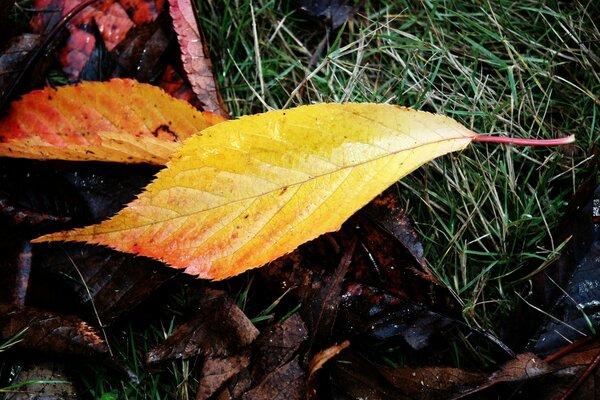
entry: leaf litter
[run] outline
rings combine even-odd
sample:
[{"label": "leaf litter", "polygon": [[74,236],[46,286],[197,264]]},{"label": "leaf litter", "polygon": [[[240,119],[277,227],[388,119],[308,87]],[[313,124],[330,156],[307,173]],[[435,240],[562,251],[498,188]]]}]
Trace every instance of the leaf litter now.
[{"label": "leaf litter", "polygon": [[[286,290],[293,288],[288,297],[299,299],[307,303],[313,300],[307,310],[265,328],[266,339],[240,340],[237,334],[229,332],[234,350],[229,354],[221,354],[208,351],[199,343],[193,343],[188,352],[182,351],[182,356],[193,357],[200,352],[205,359],[202,368],[202,376],[198,398],[206,398],[228,394],[235,398],[304,398],[305,383],[307,376],[307,361],[324,349],[331,348],[345,333],[343,328],[345,316],[339,310],[355,287],[382,289],[395,298],[421,292],[416,288],[424,288],[420,297],[416,296],[417,316],[422,318],[430,313],[429,306],[438,306],[438,311],[453,315],[456,311],[450,300],[439,301],[448,295],[443,293],[443,288],[427,268],[418,241],[411,235],[403,236],[402,218],[397,219],[395,227],[388,222],[379,220],[372,226],[364,219],[372,217],[367,216],[358,216],[351,222],[361,226],[359,235],[340,232],[315,241],[307,246],[322,247],[315,252],[324,255],[319,259],[297,256],[306,250],[302,249],[273,263],[285,264],[292,262],[293,270],[286,281],[273,282],[282,271],[261,271],[260,275],[272,285]],[[320,376],[316,385],[317,395],[336,388],[347,392],[352,399],[368,394],[372,398],[403,397],[392,383],[402,375],[401,369],[388,368],[384,374],[383,367],[374,368],[370,362],[358,361],[351,348],[332,359],[318,372]],[[77,61],[81,55],[87,58],[82,67],[72,64],[72,73],[81,73],[87,67],[91,74],[104,69],[111,70],[100,60],[126,41],[128,34],[136,29],[133,25],[127,29],[129,23],[121,17],[120,6],[134,24],[141,24],[147,17],[145,11],[138,15],[141,3],[120,1],[118,6],[111,2],[106,16],[95,18],[76,28],[84,32],[81,37],[91,38],[84,33],[91,33],[96,44],[88,56],[89,48],[78,49],[75,41],[69,49],[62,51]],[[109,272],[103,267],[95,269],[85,263],[90,253],[84,251],[75,262],[84,273],[84,280],[91,283],[102,276],[102,270],[110,276],[105,279],[111,282],[104,291],[95,289],[96,285],[79,285],[79,289],[70,288],[84,298],[84,290],[92,289],[95,294],[93,300],[104,312],[103,316],[111,323],[120,315],[118,308],[130,312],[130,307],[114,302],[115,313],[110,310],[110,293],[118,290],[114,284],[125,277],[113,269]],[[120,54],[123,58],[119,63],[124,70],[145,70],[144,79],[159,73],[163,67],[156,63],[127,64],[127,57],[133,58],[149,49],[156,49],[156,60],[166,51],[163,33],[157,28],[147,39],[137,42],[132,38],[131,44],[123,45]],[[533,356],[523,355],[491,375],[477,371],[473,372],[485,382],[473,386],[472,390],[482,390],[501,381],[522,380],[532,371],[530,360],[540,361]],[[107,40],[99,33],[105,17],[124,22],[114,36],[120,39],[119,44]],[[380,250],[379,245],[385,243],[384,237],[395,238],[397,247],[403,245],[402,256],[389,257]],[[566,358],[564,362],[581,365],[589,365],[593,348],[584,356],[580,356],[577,360]],[[439,375],[441,370],[416,370],[422,379]],[[44,221],[54,218],[55,214],[41,212],[35,207],[22,209],[43,216]],[[96,217],[107,213],[108,206],[99,204],[92,213]],[[333,306],[331,311],[326,311],[316,303],[324,298]],[[28,238],[36,229],[36,218],[27,224]],[[163,78],[176,74],[176,68],[167,65]],[[427,301],[425,294],[432,292],[440,292],[433,303]],[[357,335],[356,349],[364,348],[365,338]],[[424,334],[437,329],[420,322]],[[466,377],[473,373],[456,369],[453,373]],[[426,349],[431,345],[428,339],[420,344],[417,348]],[[146,293],[152,293],[159,285],[150,284]],[[143,279],[128,285],[138,287],[144,284]],[[171,87],[179,87],[181,80],[175,78]],[[191,319],[191,325],[202,326],[201,321]],[[194,329],[182,328],[192,338]],[[298,330],[298,334],[287,339],[291,330]],[[157,16],[152,6],[147,9],[150,15]],[[247,319],[241,309],[238,313],[242,321]],[[229,299],[224,309],[235,307]],[[305,324],[300,314],[312,322]],[[143,301],[134,297],[130,304]],[[392,335],[381,337],[375,340],[389,339]],[[59,220],[59,224],[69,223],[69,220]],[[339,375],[344,368],[345,379]],[[265,354],[280,354],[266,358]],[[545,371],[541,362],[538,370]],[[118,267],[119,262],[108,261]],[[360,266],[355,274],[353,266]],[[106,299],[106,306],[102,306],[102,299]],[[378,234],[373,233],[378,229],[384,229]],[[457,394],[448,389],[447,394]],[[388,323],[382,318],[382,324]],[[352,231],[347,226],[343,229]],[[154,4],[147,1],[145,5]],[[64,56],[63,61],[70,57]]]}]

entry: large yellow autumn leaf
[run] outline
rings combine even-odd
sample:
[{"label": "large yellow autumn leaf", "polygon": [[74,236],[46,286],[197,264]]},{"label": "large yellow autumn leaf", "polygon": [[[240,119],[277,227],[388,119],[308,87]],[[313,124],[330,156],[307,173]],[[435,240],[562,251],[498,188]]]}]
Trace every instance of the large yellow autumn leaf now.
[{"label": "large yellow autumn leaf", "polygon": [[400,107],[380,104],[320,104],[244,117],[215,125],[188,139],[154,180],[139,197],[111,219],[96,225],[40,237],[37,241],[65,240],[101,244],[122,251],[152,257],[202,278],[223,279],[262,265],[291,251],[301,244],[324,233],[337,230],[346,219],[386,188],[427,161],[444,154],[464,148],[477,135],[450,118]]}]

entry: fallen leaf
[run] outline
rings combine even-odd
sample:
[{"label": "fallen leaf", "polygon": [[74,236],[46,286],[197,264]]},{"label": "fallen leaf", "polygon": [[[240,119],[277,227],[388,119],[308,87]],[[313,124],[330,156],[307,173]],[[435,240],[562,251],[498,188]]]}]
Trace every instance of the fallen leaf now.
[{"label": "fallen leaf", "polygon": [[405,211],[400,205],[400,201],[397,195],[390,190],[388,190],[376,198],[363,208],[362,213],[365,215],[379,227],[393,237],[412,257],[423,269],[423,276],[427,279],[438,281],[433,274],[428,268],[424,256],[423,246],[418,239],[412,223]]},{"label": "fallen leaf", "polygon": [[121,251],[144,255],[161,260],[176,268],[185,268],[187,273],[210,279],[223,279],[260,266],[289,252],[301,244],[324,233],[337,230],[346,219],[391,184],[433,158],[466,147],[477,135],[450,118],[391,105],[350,103],[314,105],[244,117],[216,125],[190,138],[139,197],[111,219],[100,224],[67,232],[61,232],[36,239],[37,242],[54,240],[81,241],[105,245]]},{"label": "fallen leaf", "polygon": [[13,38],[6,44],[6,46],[0,53],[0,100],[7,96],[14,82],[25,67],[29,57],[34,50],[43,43],[43,37],[36,34],[27,33]]},{"label": "fallen leaf", "polygon": [[209,112],[200,112],[184,102],[174,99],[155,86],[138,83],[132,80],[114,80],[109,82],[95,83],[89,82],[57,89],[47,88],[27,94],[20,100],[13,103],[7,116],[0,120],[0,156],[47,159],[115,161],[113,162],[164,164],[184,139],[223,119]]},{"label": "fallen leaf", "polygon": [[217,86],[216,79],[213,73],[213,68],[212,64],[206,43],[200,31],[193,6],[191,0],[169,0],[169,12],[173,20],[173,27],[177,34],[181,52],[182,63],[193,91],[202,104],[202,109],[213,112],[226,118],[228,113],[224,104]]},{"label": "fallen leaf", "polygon": [[9,389],[4,388],[0,391],[8,393],[5,398],[11,400],[28,400],[32,398],[39,400],[75,400],[81,397],[71,379],[66,365],[61,362],[36,360],[34,363],[30,361],[23,365],[14,379]]},{"label": "fallen leaf", "polygon": [[235,350],[246,347],[254,341],[258,335],[258,331],[246,316],[225,293],[217,290],[205,288],[198,311],[188,322],[177,327],[164,343],[146,354],[146,363],[153,363],[178,358],[186,358],[200,354],[207,356],[224,356],[231,353]]},{"label": "fallen leaf", "polygon": [[169,46],[169,35],[162,28],[163,23],[162,18],[154,22],[134,27],[129,32],[125,39],[115,48],[114,52],[117,64],[115,70],[111,75],[115,77],[131,77],[142,82],[150,82],[160,76],[166,64],[168,54],[167,50]]},{"label": "fallen leaf", "polygon": [[356,3],[358,2],[345,0],[299,0],[300,8],[310,15],[318,19],[323,19],[327,26],[332,29],[336,29],[345,23],[349,19],[355,15],[359,7],[350,5],[350,3]]},{"label": "fallen leaf", "polygon": [[300,365],[298,357],[295,357],[294,359],[278,368],[276,370],[265,376],[263,380],[255,387],[242,395],[242,400],[305,400],[305,386],[306,374]]},{"label": "fallen leaf", "polygon": [[[73,82],[82,78],[82,72],[92,56],[97,44],[97,39],[101,40],[109,53],[121,43],[133,27],[154,21],[162,11],[164,7],[164,0],[147,0],[143,1],[125,0],[106,0],[92,2],[74,15],[66,24],[69,34],[66,45],[58,52],[64,70]],[[78,0],[36,0],[33,5],[37,13],[30,23],[36,33],[45,33],[54,27],[83,3]],[[92,32],[95,23],[100,34],[98,39]]]},{"label": "fallen leaf", "polygon": [[327,393],[322,389],[316,392],[313,396],[322,399],[328,399],[332,398],[341,399],[353,399],[386,400],[390,399],[407,400],[414,400],[402,394],[379,373],[373,364],[349,349],[336,358],[332,364],[329,381],[330,389],[331,393]]},{"label": "fallen leaf", "polygon": [[221,389],[224,384],[250,365],[250,359],[249,350],[240,354],[224,357],[208,357],[203,364],[199,380],[198,388],[195,399],[200,400],[208,399]]},{"label": "fallen leaf", "polygon": [[6,341],[18,335],[21,340],[10,348],[11,351],[15,350],[32,352],[39,354],[50,354],[64,356],[95,356],[108,354],[108,348],[98,331],[80,319],[73,316],[63,316],[50,312],[31,307],[23,307],[11,304],[0,304],[0,342]]},{"label": "fallen leaf", "polygon": [[299,315],[296,313],[282,323],[273,325],[265,329],[263,333],[258,337],[254,344],[253,369],[254,376],[263,376],[267,373],[272,371],[283,364],[291,360],[303,342],[305,342],[308,338],[307,328]]},{"label": "fallen leaf", "polygon": [[600,327],[600,314],[598,307],[600,300],[600,271],[598,267],[600,260],[600,223],[594,221],[594,215],[600,214],[600,185],[584,202],[576,214],[571,216],[567,231],[562,233],[560,241],[570,236],[570,240],[553,269],[544,272],[540,277],[545,282],[541,290],[546,292],[546,298],[547,307],[553,306],[549,313],[552,317],[546,319],[540,330],[539,335],[534,348],[537,355],[545,356],[554,352],[568,344],[594,334]]},{"label": "fallen leaf", "polygon": [[[97,320],[99,325],[106,326],[110,325],[120,317],[127,314],[155,292],[159,287],[174,276],[174,270],[165,268],[162,264],[152,260],[136,258],[130,255],[112,252],[107,249],[90,246],[66,246],[61,249],[49,248],[38,248],[35,257],[37,271],[43,271],[56,277],[62,284],[62,288],[75,294],[75,298],[85,309],[87,319]],[[42,293],[48,295],[45,288],[38,288]],[[49,302],[41,298],[38,303],[43,304]],[[39,293],[35,293],[37,298],[41,297]]]},{"label": "fallen leaf", "polygon": [[310,337],[307,352],[309,354],[316,350],[320,350],[324,347],[330,344],[331,336],[334,326],[342,297],[342,287],[344,279],[352,261],[356,242],[352,242],[345,250],[337,267],[332,274],[317,274],[313,275],[309,286],[304,288],[303,299],[304,306],[300,311],[307,326],[310,333]]},{"label": "fallen leaf", "polygon": [[325,349],[314,355],[309,364],[309,379],[320,369],[324,366],[323,365],[336,356],[343,350],[350,346],[350,341],[345,341],[339,344],[336,344]]}]

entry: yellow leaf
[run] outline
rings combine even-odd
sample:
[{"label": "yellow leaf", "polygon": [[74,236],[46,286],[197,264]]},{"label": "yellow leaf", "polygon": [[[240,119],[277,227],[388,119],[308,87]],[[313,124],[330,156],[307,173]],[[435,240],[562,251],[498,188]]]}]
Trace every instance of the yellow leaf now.
[{"label": "yellow leaf", "polygon": [[337,230],[346,219],[386,188],[424,163],[443,154],[462,149],[477,135],[448,117],[382,104],[320,104],[244,117],[215,125],[188,139],[142,194],[113,218],[96,225],[41,237],[37,241],[65,240],[101,244],[122,251],[152,257],[201,278],[223,279],[265,264],[291,251],[301,244],[324,233]]}]

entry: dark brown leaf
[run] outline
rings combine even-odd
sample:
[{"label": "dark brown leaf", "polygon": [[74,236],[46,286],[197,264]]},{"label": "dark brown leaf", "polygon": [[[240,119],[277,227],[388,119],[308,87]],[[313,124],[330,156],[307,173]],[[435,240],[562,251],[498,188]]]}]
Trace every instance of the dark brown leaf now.
[{"label": "dark brown leaf", "polygon": [[[178,273],[165,267],[161,263],[151,260],[114,252],[100,247],[73,245],[63,245],[59,248],[53,247],[37,247],[35,268],[42,270],[60,280],[62,290],[66,289],[75,294],[88,319],[98,320],[104,326],[110,325],[119,318],[127,314],[150,296],[164,283]],[[36,303],[43,304],[44,298],[38,295]],[[48,290],[42,290],[43,295],[48,296]]]},{"label": "dark brown leaf", "polygon": [[253,369],[253,375],[258,379],[267,373],[272,371],[291,360],[298,350],[301,344],[308,338],[308,334],[306,326],[299,315],[296,313],[282,323],[273,325],[265,329],[254,344]]},{"label": "dark brown leaf", "polygon": [[97,330],[75,316],[64,316],[31,307],[22,307],[11,304],[0,304],[0,341],[6,341],[24,331],[21,337],[22,340],[11,347],[10,351],[18,350],[41,354],[49,354],[63,356],[89,357],[108,354],[108,347]]},{"label": "dark brown leaf", "polygon": [[460,368],[440,367],[398,368],[380,367],[376,368],[390,383],[407,396],[411,398],[425,400],[439,400],[448,399],[455,395],[472,388],[480,384],[485,381],[487,376],[483,373],[466,371]]},{"label": "dark brown leaf", "polygon": [[69,376],[66,366],[60,362],[42,361],[26,363],[15,378],[13,384],[24,384],[24,385],[6,395],[5,399],[10,400],[30,400],[34,398],[37,400],[74,400],[78,398],[78,394],[76,389]]},{"label": "dark brown leaf", "polygon": [[397,195],[389,189],[373,200],[365,207],[360,211],[370,220],[379,226],[382,230],[390,235],[399,242],[402,246],[423,269],[422,272],[432,279],[436,279],[427,266],[424,256],[422,244],[418,239],[412,223],[410,219],[400,205]]},{"label": "dark brown leaf", "polygon": [[336,29],[342,25],[355,15],[359,8],[350,4],[354,4],[363,3],[360,1],[338,0],[300,0],[299,3],[301,9],[317,19],[322,19],[329,28]]},{"label": "dark brown leaf", "polygon": [[250,352],[247,350],[242,353],[226,357],[208,357],[205,361],[202,368],[200,376],[196,399],[201,400],[208,399],[223,387],[224,384],[237,375],[244,369],[248,368],[250,364]]},{"label": "dark brown leaf", "polygon": [[147,353],[146,358],[146,363],[152,363],[179,358],[185,358],[201,354],[205,356],[222,356],[230,354],[251,344],[258,335],[258,331],[246,316],[224,292],[208,288],[204,288],[198,312],[194,314],[188,322],[177,327],[164,343]]},{"label": "dark brown leaf", "polygon": [[25,67],[29,58],[34,50],[42,44],[44,38],[40,35],[26,33],[19,36],[12,38],[0,52],[0,100],[8,96],[8,92],[12,87],[14,82]]},{"label": "dark brown leaf", "polygon": [[196,19],[196,15],[192,4],[190,0],[169,0],[169,11],[173,21],[174,30],[176,31],[180,47],[183,66],[187,74],[187,79],[191,83],[192,89],[202,104],[202,110],[209,111],[227,118],[228,114],[217,86],[210,57],[207,46]]},{"label": "dark brown leaf", "polygon": [[310,333],[309,346],[309,350],[306,354],[311,354],[313,350],[320,350],[329,343],[341,300],[342,287],[344,280],[346,274],[352,261],[355,245],[355,241],[346,248],[337,268],[331,275],[325,276],[313,275],[313,279],[309,287],[303,287],[304,294],[305,306],[300,310],[301,315],[307,326]]},{"label": "dark brown leaf", "polygon": [[351,399],[387,400],[391,399],[402,400],[410,399],[398,391],[387,381],[383,377],[372,364],[349,349],[332,363],[330,377],[330,393],[326,392],[323,388],[315,394],[319,399],[328,399],[332,398],[353,400]]},{"label": "dark brown leaf", "polygon": [[167,49],[170,42],[168,34],[162,28],[163,22],[161,18],[151,23],[137,26],[130,30],[125,38],[117,47],[114,52],[117,60],[117,65],[116,70],[112,73],[112,77],[124,77],[133,78],[141,82],[148,82],[155,81],[160,75],[166,64]]},{"label": "dark brown leaf", "polygon": [[242,396],[242,400],[305,400],[305,387],[306,375],[305,371],[301,368],[298,357],[295,358],[264,377],[262,381],[255,387]]}]

